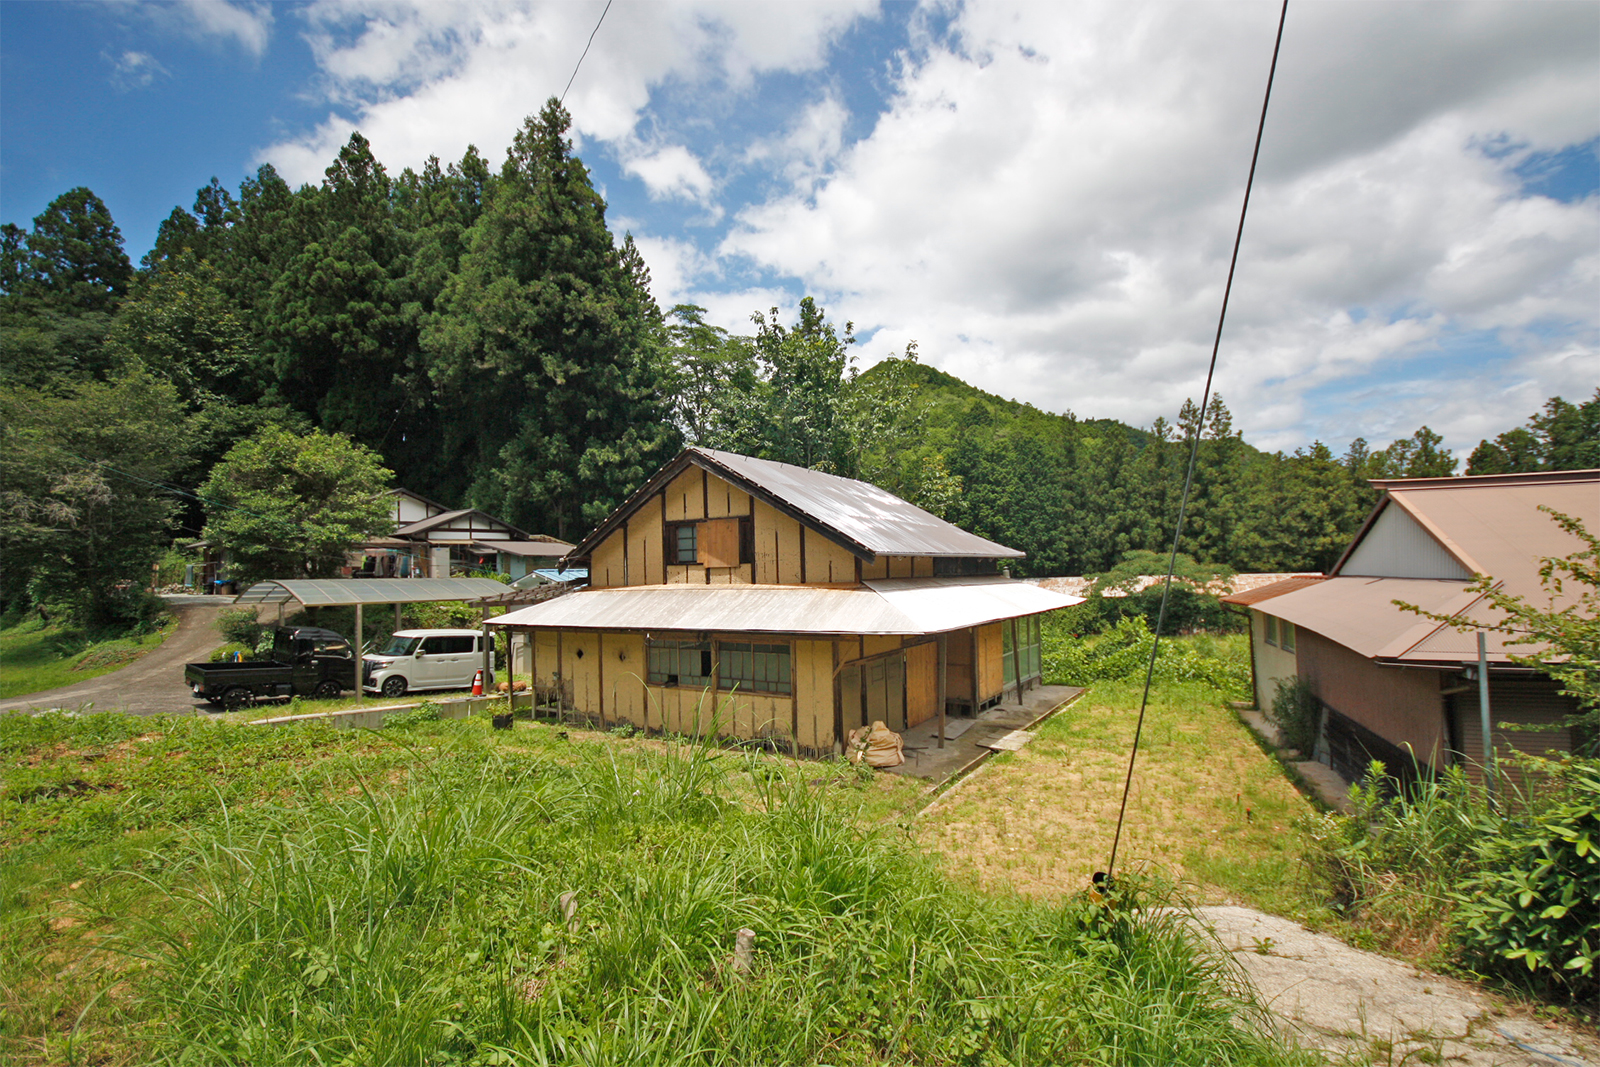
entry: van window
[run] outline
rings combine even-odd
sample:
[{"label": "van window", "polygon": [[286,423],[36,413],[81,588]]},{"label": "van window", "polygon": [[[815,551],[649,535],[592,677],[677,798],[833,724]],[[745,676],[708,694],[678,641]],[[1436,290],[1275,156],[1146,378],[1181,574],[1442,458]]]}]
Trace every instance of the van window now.
[{"label": "van window", "polygon": [[470,653],[474,651],[476,639],[470,636],[433,636],[426,638],[423,650],[426,655],[454,655]]}]

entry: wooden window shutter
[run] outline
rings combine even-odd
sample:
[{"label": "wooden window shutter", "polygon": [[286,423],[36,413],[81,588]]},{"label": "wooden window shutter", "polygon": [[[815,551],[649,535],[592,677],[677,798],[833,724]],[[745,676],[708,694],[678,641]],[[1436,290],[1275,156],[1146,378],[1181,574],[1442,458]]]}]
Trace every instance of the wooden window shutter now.
[{"label": "wooden window shutter", "polygon": [[739,565],[739,521],[736,517],[702,522],[699,527],[699,559],[705,566],[716,568],[734,567]]}]

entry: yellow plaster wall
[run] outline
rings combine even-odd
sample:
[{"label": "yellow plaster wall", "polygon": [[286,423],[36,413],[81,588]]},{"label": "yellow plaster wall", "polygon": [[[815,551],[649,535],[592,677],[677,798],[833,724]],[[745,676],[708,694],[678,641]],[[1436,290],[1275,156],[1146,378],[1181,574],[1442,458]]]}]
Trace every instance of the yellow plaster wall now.
[{"label": "yellow plaster wall", "polygon": [[803,749],[815,752],[831,752],[834,743],[833,642],[798,640],[794,644],[792,666],[797,724],[797,743]]},{"label": "yellow plaster wall", "polygon": [[611,632],[604,635],[604,680],[608,721],[628,722],[642,729],[647,726],[645,717],[647,704],[644,681],[647,669],[643,635],[636,633]]},{"label": "yellow plaster wall", "polygon": [[691,466],[670,482],[665,491],[666,521],[692,520],[705,518],[706,473],[698,467]]},{"label": "yellow plaster wall", "polygon": [[798,584],[800,580],[800,547],[799,524],[758,499],[754,503],[755,579],[758,584]]},{"label": "yellow plaster wall", "polygon": [[852,584],[855,580],[855,558],[851,553],[814,531],[808,531],[805,539],[806,557],[806,580],[808,584]]},{"label": "yellow plaster wall", "polygon": [[663,552],[663,520],[661,498],[651,497],[628,519],[629,584],[634,585],[656,585],[665,583]]},{"label": "yellow plaster wall", "polygon": [[592,588],[609,588],[624,585],[623,546],[622,532],[619,530],[602,541],[591,553],[589,583]]}]

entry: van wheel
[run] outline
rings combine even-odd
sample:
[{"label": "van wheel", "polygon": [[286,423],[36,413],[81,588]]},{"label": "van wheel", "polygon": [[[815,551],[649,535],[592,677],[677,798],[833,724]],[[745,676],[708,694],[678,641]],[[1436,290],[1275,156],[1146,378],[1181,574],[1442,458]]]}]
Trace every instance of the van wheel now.
[{"label": "van wheel", "polygon": [[228,710],[236,710],[246,705],[250,699],[250,694],[246,688],[235,686],[225,691],[222,695],[221,701],[224,708]]},{"label": "van wheel", "polygon": [[342,688],[337,681],[325,680],[317,685],[313,694],[317,699],[336,699],[342,694]]},{"label": "van wheel", "polygon": [[384,696],[393,698],[403,696],[407,690],[407,682],[402,676],[390,675],[382,684],[381,691]]}]

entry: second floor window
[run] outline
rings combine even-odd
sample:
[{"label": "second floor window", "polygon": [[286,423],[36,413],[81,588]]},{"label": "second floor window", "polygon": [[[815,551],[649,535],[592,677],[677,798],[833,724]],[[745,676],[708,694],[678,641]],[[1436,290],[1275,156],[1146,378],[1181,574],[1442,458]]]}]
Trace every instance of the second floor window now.
[{"label": "second floor window", "polygon": [[698,546],[697,527],[696,523],[678,523],[668,525],[668,549],[670,553],[670,562],[674,564],[693,564],[698,562],[697,551]]}]

